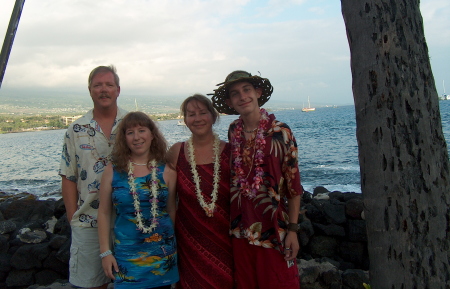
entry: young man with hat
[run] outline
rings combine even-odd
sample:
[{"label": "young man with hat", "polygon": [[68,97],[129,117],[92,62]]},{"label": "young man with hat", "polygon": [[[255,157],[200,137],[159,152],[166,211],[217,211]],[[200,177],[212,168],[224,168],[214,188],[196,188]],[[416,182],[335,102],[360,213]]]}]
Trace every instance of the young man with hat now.
[{"label": "young man with hat", "polygon": [[299,244],[297,236],[300,201],[303,190],[301,186],[297,155],[298,153],[296,141],[288,125],[275,119],[274,115],[261,108],[270,98],[273,88],[268,79],[242,71],[234,71],[228,75],[223,83],[219,84],[212,98],[213,104],[220,113],[241,115],[238,119],[231,123],[229,129],[229,140],[232,146],[232,156],[231,211],[231,225],[230,232],[234,251],[235,277],[238,289],[256,289],[299,288],[299,278],[296,263],[296,256],[299,250]]}]

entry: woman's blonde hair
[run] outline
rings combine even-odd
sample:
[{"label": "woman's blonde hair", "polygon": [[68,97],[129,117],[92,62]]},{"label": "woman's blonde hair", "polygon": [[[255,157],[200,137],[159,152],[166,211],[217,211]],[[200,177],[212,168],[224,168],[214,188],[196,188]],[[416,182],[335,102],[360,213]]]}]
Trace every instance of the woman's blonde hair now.
[{"label": "woman's blonde hair", "polygon": [[118,171],[128,171],[128,162],[131,155],[131,151],[126,142],[126,130],[138,126],[146,127],[151,131],[153,138],[150,148],[148,160],[154,159],[158,162],[165,162],[165,157],[167,150],[167,142],[154,121],[147,115],[144,112],[130,112],[124,117],[119,125],[115,143],[112,154],[112,161]]},{"label": "woman's blonde hair", "polygon": [[192,101],[196,101],[201,103],[206,106],[207,109],[211,114],[213,118],[213,124],[215,124],[219,117],[219,114],[215,108],[214,108],[212,103],[210,99],[205,96],[201,94],[194,94],[194,95],[187,97],[183,102],[180,107],[180,110],[183,115],[184,118],[186,118],[187,112],[187,105]]}]

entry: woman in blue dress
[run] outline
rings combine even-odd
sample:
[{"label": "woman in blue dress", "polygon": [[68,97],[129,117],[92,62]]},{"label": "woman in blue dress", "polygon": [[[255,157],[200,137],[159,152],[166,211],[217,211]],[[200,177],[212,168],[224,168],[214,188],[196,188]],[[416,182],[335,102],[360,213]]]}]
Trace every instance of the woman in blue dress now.
[{"label": "woman in blue dress", "polygon": [[[106,275],[114,280],[115,289],[134,288],[138,289],[149,288],[168,288],[179,280],[177,265],[176,243],[173,225],[175,208],[167,207],[168,185],[165,180],[169,181],[168,172],[164,172],[164,162],[167,144],[164,138],[152,120],[145,114],[141,112],[131,112],[125,116],[120,124],[112,156],[112,160],[103,173],[100,190],[100,203],[98,213],[98,227],[100,247],[103,268]],[[114,245],[111,249],[112,226],[114,230]],[[113,209],[115,209],[115,218],[114,227],[112,225]]]}]

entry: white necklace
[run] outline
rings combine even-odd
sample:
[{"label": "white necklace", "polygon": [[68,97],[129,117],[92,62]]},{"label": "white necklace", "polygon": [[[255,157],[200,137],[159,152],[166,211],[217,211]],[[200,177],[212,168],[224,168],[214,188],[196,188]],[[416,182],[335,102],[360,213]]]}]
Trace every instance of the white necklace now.
[{"label": "white necklace", "polygon": [[207,204],[204,199],[200,185],[201,180],[196,167],[195,157],[192,136],[189,139],[187,143],[188,147],[188,159],[190,164],[194,182],[196,186],[196,193],[197,199],[199,203],[205,212],[208,217],[213,217],[215,206],[218,196],[218,187],[220,179],[220,140],[218,134],[214,133],[213,153],[214,155],[213,190],[211,194],[211,203]]},{"label": "white necklace", "polygon": [[149,164],[147,163],[142,163],[144,164],[139,163],[131,162],[133,165],[142,166],[146,166]]},{"label": "white necklace", "polygon": [[149,227],[143,225],[143,217],[140,208],[140,204],[139,195],[136,191],[135,177],[133,173],[133,162],[129,161],[128,166],[128,183],[130,187],[130,193],[133,197],[133,202],[135,210],[136,219],[137,223],[136,224],[137,228],[145,234],[150,232],[154,230],[158,223],[156,218],[157,212],[157,196],[158,192],[157,177],[157,170],[156,161],[152,160],[150,163],[151,167],[151,192],[152,198],[151,213],[152,217],[151,224]]}]

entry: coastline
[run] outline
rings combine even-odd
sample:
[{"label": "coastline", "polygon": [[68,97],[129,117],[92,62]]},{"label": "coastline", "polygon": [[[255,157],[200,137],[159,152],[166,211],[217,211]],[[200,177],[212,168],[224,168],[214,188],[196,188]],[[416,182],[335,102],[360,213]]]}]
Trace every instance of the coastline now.
[{"label": "coastline", "polygon": [[40,127],[35,127],[37,128],[28,128],[26,129],[13,131],[9,131],[5,132],[6,131],[0,131],[0,135],[1,134],[18,133],[29,132],[46,131],[53,130],[67,129],[67,127],[63,128],[55,127],[44,128]]},{"label": "coastline", "polygon": [[[61,121],[57,121],[57,125],[49,126],[44,125],[48,122],[49,117],[44,117],[39,114],[34,115],[26,116],[20,116],[0,117],[0,134],[30,132],[43,131],[54,130],[67,129],[70,124],[65,124]],[[158,121],[180,119],[179,113],[172,113],[150,114],[147,113],[153,120]],[[66,116],[60,115],[56,116],[52,116],[51,119],[61,119]],[[15,130],[12,125],[19,126]],[[86,112],[83,113],[78,115],[84,115]]]},{"label": "coastline", "polygon": [[[16,133],[29,132],[43,131],[54,130],[67,129],[70,124],[65,125],[61,122],[59,126],[49,126],[41,125],[37,127],[33,126],[28,126],[13,130],[7,131],[2,130],[2,123],[9,123],[20,122],[17,120],[24,120],[18,116],[14,116],[15,120],[14,121],[8,120],[3,120],[0,114],[0,134]],[[175,120],[179,120],[183,119],[179,112],[173,113],[168,112],[166,113],[151,114],[146,112],[143,112],[150,116],[153,120],[158,121]],[[23,117],[29,119],[42,118],[42,124],[46,122],[47,117],[43,117],[39,114],[35,114]],[[60,115],[55,116],[59,118],[63,118],[66,116]],[[79,113],[76,115],[83,115],[87,112]],[[221,113],[220,116],[226,116],[226,114]],[[274,111],[271,109],[267,109],[267,111]],[[24,124],[28,123],[26,120]]]}]

